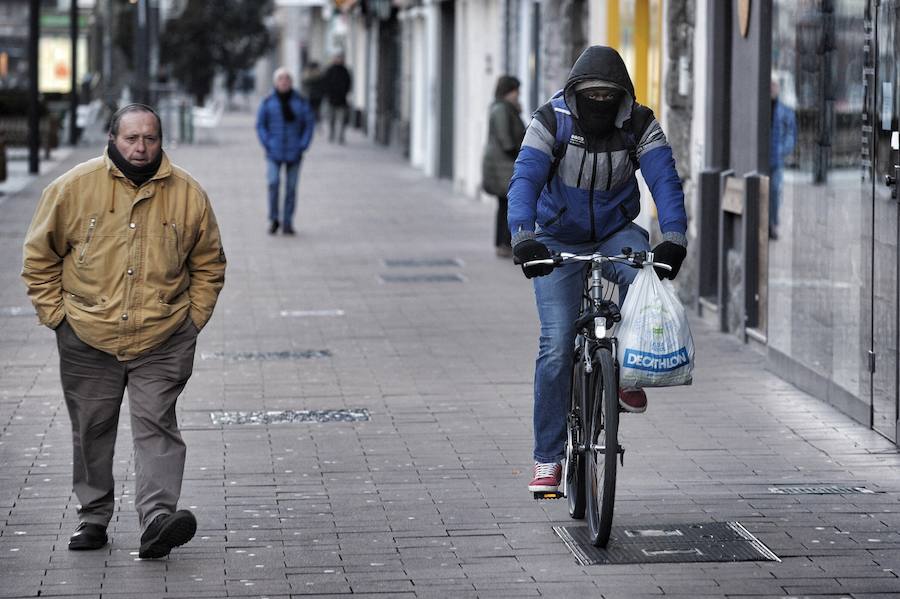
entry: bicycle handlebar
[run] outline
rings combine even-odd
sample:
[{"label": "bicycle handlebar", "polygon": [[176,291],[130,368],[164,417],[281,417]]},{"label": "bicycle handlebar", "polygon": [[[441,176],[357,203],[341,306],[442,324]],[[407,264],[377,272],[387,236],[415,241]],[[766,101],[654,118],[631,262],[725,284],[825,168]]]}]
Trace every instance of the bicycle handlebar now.
[{"label": "bicycle handlebar", "polygon": [[521,263],[523,267],[542,265],[560,266],[566,262],[580,261],[585,262],[616,262],[636,268],[651,266],[671,271],[673,266],[665,263],[654,262],[652,251],[620,254],[615,256],[606,256],[598,253],[581,255],[564,252],[552,254],[550,258],[533,260]]}]

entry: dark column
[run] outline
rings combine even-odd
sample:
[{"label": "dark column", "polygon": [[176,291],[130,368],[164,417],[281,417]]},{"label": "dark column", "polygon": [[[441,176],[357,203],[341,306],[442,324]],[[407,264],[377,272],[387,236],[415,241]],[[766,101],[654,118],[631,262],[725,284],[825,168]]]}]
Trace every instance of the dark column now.
[{"label": "dark column", "polygon": [[699,209],[697,217],[699,246],[698,278],[701,312],[705,301],[719,306],[721,319],[725,317],[719,295],[720,263],[720,200],[723,187],[723,170],[728,169],[730,157],[731,55],[732,41],[731,16],[731,3],[718,0],[707,0],[707,44],[708,68],[706,92],[706,115],[697,118],[705,118],[706,126],[704,164],[698,183]]},{"label": "dark column", "polygon": [[148,0],[138,0],[136,7],[134,64],[134,98],[136,102],[147,104],[149,100],[149,21]]},{"label": "dark column", "polygon": [[39,120],[38,61],[38,45],[40,30],[40,0],[30,0],[29,7],[29,32],[28,55],[29,82],[28,95],[28,119],[29,173],[36,175],[39,171],[39,147],[40,143]]},{"label": "dark column", "polygon": [[71,82],[70,105],[69,132],[69,143],[73,145],[77,143],[78,130],[77,126],[78,86],[77,59],[78,23],[78,4],[77,0],[70,0],[70,28],[71,50]]}]

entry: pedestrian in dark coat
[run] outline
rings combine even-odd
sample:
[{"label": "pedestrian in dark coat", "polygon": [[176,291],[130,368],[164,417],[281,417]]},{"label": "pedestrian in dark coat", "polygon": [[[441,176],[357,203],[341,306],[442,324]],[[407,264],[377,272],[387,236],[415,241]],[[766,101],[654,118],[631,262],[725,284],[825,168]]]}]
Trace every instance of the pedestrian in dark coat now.
[{"label": "pedestrian in dark coat", "polygon": [[525,125],[520,116],[521,108],[519,101],[520,81],[514,77],[503,74],[498,80],[495,91],[495,99],[490,108],[489,116],[488,137],[482,161],[482,187],[489,194],[497,196],[498,202],[494,243],[497,255],[503,257],[511,257],[512,253],[510,244],[511,236],[507,223],[507,189],[513,173],[513,167],[526,130]]},{"label": "pedestrian in dark coat", "polygon": [[344,133],[348,118],[348,104],[347,97],[352,85],[352,78],[349,71],[344,65],[344,58],[342,54],[337,54],[323,76],[324,88],[324,93],[329,105],[329,142],[337,139],[338,143],[344,144]]},{"label": "pedestrian in dark coat", "polygon": [[310,62],[302,82],[302,92],[308,99],[317,122],[320,117],[320,107],[324,96],[324,92],[323,88],[324,84],[322,71],[318,62]]},{"label": "pedestrian in dark coat", "polygon": [[[300,164],[304,153],[310,144],[315,126],[315,118],[309,103],[292,88],[292,78],[286,68],[282,67],[275,71],[273,78],[275,90],[260,103],[256,124],[257,135],[266,153],[269,209],[270,234],[275,234],[281,225],[286,236],[295,234],[292,223]],[[280,172],[284,165],[286,176],[284,208],[283,214],[279,215]]]}]

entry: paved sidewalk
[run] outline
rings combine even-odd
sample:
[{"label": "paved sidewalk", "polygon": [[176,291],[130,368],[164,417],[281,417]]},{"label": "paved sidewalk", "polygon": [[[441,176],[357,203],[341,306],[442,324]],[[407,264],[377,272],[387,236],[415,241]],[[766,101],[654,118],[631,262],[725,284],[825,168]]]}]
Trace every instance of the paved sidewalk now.
[{"label": "paved sidewalk", "polygon": [[[218,145],[182,146],[170,153],[206,187],[217,209],[229,262],[226,286],[212,320],[200,337],[194,375],[178,405],[189,453],[182,504],[199,516],[198,538],[163,561],[139,561],[127,403],[121,420],[117,468],[118,509],[110,527],[111,545],[94,553],[67,552],[66,542],[76,522],[76,498],[71,494],[69,424],[61,396],[53,334],[35,324],[19,276],[22,236],[47,176],[4,200],[0,228],[0,566],[0,597],[294,597],[352,595],[364,597],[784,597],[900,597],[900,456],[887,441],[765,371],[762,356],[696,322],[697,369],[692,387],[652,391],[647,414],[622,418],[622,438],[628,452],[619,476],[616,525],[636,526],[739,521],[783,560],[764,562],[581,566],[551,527],[572,525],[563,502],[534,502],[525,487],[530,477],[531,381],[538,330],[530,285],[516,268],[492,255],[493,207],[455,196],[448,184],[425,178],[392,153],[351,135],[347,147],[331,146],[320,134],[301,172],[296,238],[266,235],[264,164],[247,115],[228,115]],[[219,425],[211,413],[365,409],[371,420]],[[877,494],[781,495],[769,492],[774,485],[864,486]],[[67,167],[94,154],[81,148],[70,156]],[[431,259],[424,267],[401,261]]]}]

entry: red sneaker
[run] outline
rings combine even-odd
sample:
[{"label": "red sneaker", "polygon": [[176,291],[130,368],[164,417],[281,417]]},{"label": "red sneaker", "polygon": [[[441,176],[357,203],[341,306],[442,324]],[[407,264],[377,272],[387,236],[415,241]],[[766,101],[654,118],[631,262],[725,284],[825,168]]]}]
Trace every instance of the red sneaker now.
[{"label": "red sneaker", "polygon": [[561,479],[561,463],[539,463],[535,462],[533,471],[534,477],[528,487],[529,491],[534,492],[557,492]]},{"label": "red sneaker", "polygon": [[619,404],[623,410],[633,413],[641,413],[645,411],[647,407],[647,398],[643,389],[639,388],[625,388],[619,390],[618,394],[619,398]]}]

